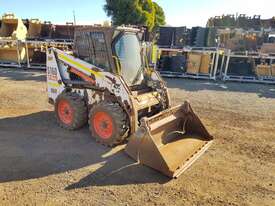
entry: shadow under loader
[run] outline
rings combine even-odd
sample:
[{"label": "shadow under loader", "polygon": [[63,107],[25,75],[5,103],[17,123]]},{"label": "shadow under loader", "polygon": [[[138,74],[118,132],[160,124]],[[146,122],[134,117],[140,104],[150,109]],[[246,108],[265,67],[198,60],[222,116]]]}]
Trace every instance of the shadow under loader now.
[{"label": "shadow under loader", "polygon": [[[153,138],[146,137],[140,142],[145,145],[149,141],[148,146],[155,148],[155,152],[154,156],[143,158],[147,151],[145,146],[142,150],[134,150],[133,157],[138,159],[141,164],[133,162],[124,152],[124,146],[119,146],[118,150],[114,152],[109,148],[102,146],[91,140],[87,126],[76,132],[69,131],[59,128],[55,121],[54,112],[46,111],[23,116],[0,119],[0,183],[14,181],[26,180],[35,178],[39,178],[74,170],[97,164],[103,165],[96,169],[90,174],[77,182],[66,187],[67,190],[84,187],[93,186],[137,184],[156,182],[163,184],[170,180],[170,179],[143,165],[147,161],[151,161],[158,157],[162,162],[157,169],[164,170],[168,168],[176,170],[175,176],[187,168],[193,159],[192,155],[193,151],[197,151],[201,148],[205,148],[210,137],[205,131],[203,125],[195,130],[190,126],[184,135],[182,133],[186,125],[195,123],[200,124],[196,116],[193,115],[191,110],[181,110],[188,108],[180,107],[171,112],[175,115],[169,120],[167,119],[162,123],[172,125],[171,129],[176,129],[180,131],[169,135],[168,129],[160,135],[159,130],[154,130],[154,122],[158,118],[145,121],[143,124],[149,124],[152,130],[150,134]],[[131,139],[125,150],[140,140],[136,138]],[[179,163],[185,162],[184,167],[177,168],[173,167]],[[176,116],[180,117],[177,122],[173,121]],[[167,160],[167,153],[172,154]],[[196,158],[201,153],[197,153],[194,158]],[[173,163],[176,157],[180,159]],[[170,173],[165,173],[169,176],[174,176]],[[173,144],[177,142],[176,146]]]},{"label": "shadow under loader", "polygon": [[149,168],[136,163],[126,155],[123,150],[124,146],[122,145],[114,151],[107,147],[99,145],[91,138],[87,127],[77,131],[67,131],[61,128],[57,125],[53,112],[46,111],[35,113],[17,117],[6,118],[0,119],[0,183],[33,179],[46,177],[76,170],[86,167],[91,167],[91,172],[88,176],[69,186],[66,189],[78,188],[92,186],[118,185],[152,183],[155,182],[162,184],[170,180],[167,177],[160,175],[155,171]]}]

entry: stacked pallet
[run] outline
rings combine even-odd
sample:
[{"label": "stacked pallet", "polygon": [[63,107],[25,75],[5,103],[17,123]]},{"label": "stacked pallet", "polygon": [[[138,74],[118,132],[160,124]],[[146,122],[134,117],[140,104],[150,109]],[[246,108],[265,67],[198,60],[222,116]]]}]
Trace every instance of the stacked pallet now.
[{"label": "stacked pallet", "polygon": [[259,64],[261,65],[257,65],[256,69],[256,73],[258,77],[275,77],[275,64],[270,65],[266,64]]},{"label": "stacked pallet", "polygon": [[210,70],[211,61],[211,57],[210,54],[196,53],[191,52],[193,53],[188,53],[187,73],[192,74],[209,74]]}]

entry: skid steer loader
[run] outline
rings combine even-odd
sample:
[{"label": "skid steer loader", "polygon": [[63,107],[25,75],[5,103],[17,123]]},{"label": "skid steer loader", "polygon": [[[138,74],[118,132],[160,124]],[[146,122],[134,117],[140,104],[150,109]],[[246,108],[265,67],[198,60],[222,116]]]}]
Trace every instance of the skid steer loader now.
[{"label": "skid steer loader", "polygon": [[140,40],[140,30],[134,28],[122,27],[85,27],[75,31],[74,48],[72,55],[52,47],[47,52],[47,82],[49,102],[55,105],[55,112],[58,123],[63,127],[70,130],[79,129],[88,122],[91,135],[98,142],[107,146],[114,146],[129,141],[125,149],[127,154],[140,163],[155,169],[170,177],[177,177],[193,163],[211,144],[212,138],[187,102],[177,107],[171,108],[167,87],[157,72],[152,68],[148,67],[143,46]]}]

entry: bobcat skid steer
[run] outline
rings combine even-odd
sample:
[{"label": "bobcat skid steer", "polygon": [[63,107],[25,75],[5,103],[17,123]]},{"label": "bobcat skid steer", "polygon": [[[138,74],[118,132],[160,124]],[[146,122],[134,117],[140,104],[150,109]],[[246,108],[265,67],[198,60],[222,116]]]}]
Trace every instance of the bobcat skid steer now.
[{"label": "bobcat skid steer", "polygon": [[55,105],[55,112],[58,123],[63,127],[70,130],[75,130],[80,128],[88,122],[92,137],[98,142],[107,146],[114,146],[128,141],[125,149],[127,154],[140,163],[153,168],[170,177],[177,177],[207,150],[212,142],[212,138],[187,102],[171,109],[167,88],[157,72],[147,66],[144,49],[139,39],[141,33],[138,29],[123,27],[87,27],[78,29],[75,33],[74,46],[74,52],[70,54],[54,48],[50,48],[47,53],[47,81],[49,102]]}]

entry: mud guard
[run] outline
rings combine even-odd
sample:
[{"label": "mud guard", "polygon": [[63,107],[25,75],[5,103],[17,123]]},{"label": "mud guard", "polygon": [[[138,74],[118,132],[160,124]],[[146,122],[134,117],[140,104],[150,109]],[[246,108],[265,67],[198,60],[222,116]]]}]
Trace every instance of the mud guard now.
[{"label": "mud guard", "polygon": [[150,118],[144,118],[141,120],[141,124],[137,132],[130,136],[129,141],[125,149],[127,154],[138,162],[155,169],[170,177],[175,178],[179,176],[208,149],[211,144],[213,139],[204,126],[198,117],[193,111],[189,103],[185,102],[184,104],[164,111]]}]

